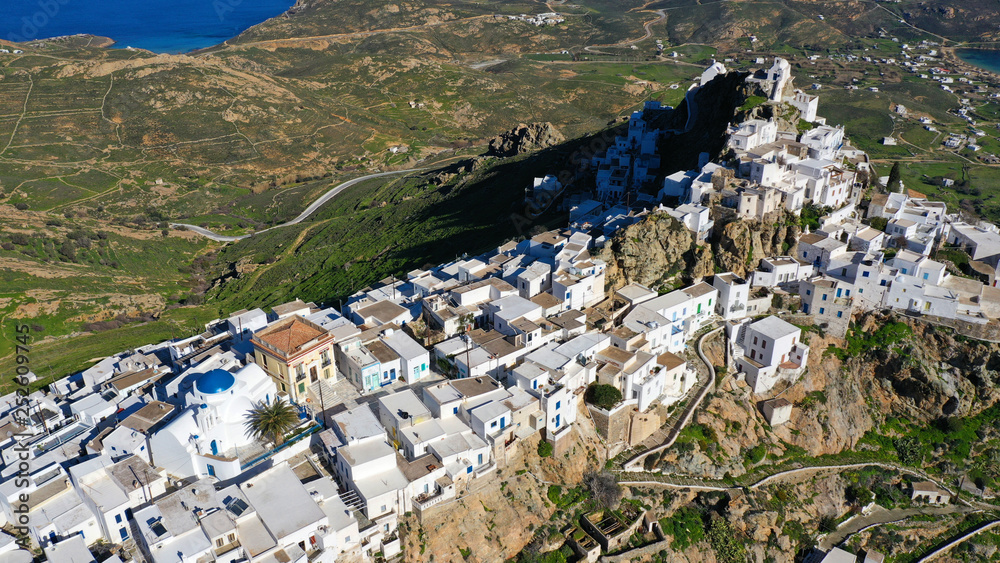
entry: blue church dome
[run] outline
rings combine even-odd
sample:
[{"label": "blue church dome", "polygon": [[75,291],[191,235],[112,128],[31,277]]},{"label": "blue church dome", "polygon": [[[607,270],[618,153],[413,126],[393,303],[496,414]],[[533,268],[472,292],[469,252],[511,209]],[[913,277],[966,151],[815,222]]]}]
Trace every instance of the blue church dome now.
[{"label": "blue church dome", "polygon": [[196,389],[202,393],[207,394],[215,394],[222,393],[230,389],[235,384],[235,378],[230,372],[220,369],[214,369],[199,376],[195,383]]}]

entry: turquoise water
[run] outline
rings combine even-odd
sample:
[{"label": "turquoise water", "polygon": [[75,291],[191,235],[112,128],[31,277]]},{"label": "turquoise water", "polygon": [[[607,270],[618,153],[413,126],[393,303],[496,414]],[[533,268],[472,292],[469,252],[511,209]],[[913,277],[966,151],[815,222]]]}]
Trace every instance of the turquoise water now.
[{"label": "turquoise water", "polygon": [[161,53],[181,53],[218,44],[254,25],[281,14],[294,4],[293,0],[0,0],[0,38],[16,42],[83,33],[109,37],[117,42],[115,47],[133,46]]},{"label": "turquoise water", "polygon": [[958,57],[967,63],[995,73],[1000,74],[1000,50],[958,49],[956,53]]}]

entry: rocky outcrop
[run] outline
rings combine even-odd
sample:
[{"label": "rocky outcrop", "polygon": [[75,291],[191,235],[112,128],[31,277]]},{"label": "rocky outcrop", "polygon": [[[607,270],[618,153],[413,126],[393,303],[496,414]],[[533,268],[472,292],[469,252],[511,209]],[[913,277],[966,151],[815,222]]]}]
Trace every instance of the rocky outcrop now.
[{"label": "rocky outcrop", "polygon": [[489,140],[488,156],[509,157],[556,145],[565,142],[565,138],[562,134],[552,123],[545,122],[541,123],[522,124]]},{"label": "rocky outcrop", "polygon": [[688,269],[695,262],[692,250],[694,239],[692,233],[667,213],[652,213],[639,222],[619,231],[596,256],[607,263],[606,280],[609,291],[634,282],[654,287]]},{"label": "rocky outcrop", "polygon": [[710,245],[696,244],[692,233],[668,214],[660,212],[651,214],[639,222],[619,231],[596,256],[608,263],[606,278],[609,291],[634,282],[653,287],[678,276],[685,281],[697,280],[721,271],[730,271],[744,277],[759,264],[760,259],[770,256],[785,255],[793,251],[801,230],[791,215],[781,215],[775,221],[740,220],[717,218],[716,231]]},{"label": "rocky outcrop", "polygon": [[722,271],[730,271],[742,276],[756,268],[762,258],[771,256],[788,255],[790,251],[794,251],[801,229],[790,214],[784,214],[775,221],[743,220],[730,221],[721,225],[717,222],[713,248],[715,264]]}]

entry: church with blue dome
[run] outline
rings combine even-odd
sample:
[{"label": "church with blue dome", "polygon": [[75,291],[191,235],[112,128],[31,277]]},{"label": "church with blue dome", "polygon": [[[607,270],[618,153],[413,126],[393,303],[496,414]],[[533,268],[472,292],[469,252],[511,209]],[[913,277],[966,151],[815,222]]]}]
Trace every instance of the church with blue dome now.
[{"label": "church with blue dome", "polygon": [[254,362],[234,370],[217,368],[199,372],[197,367],[190,369],[193,383],[183,397],[183,409],[178,416],[150,437],[150,446],[157,465],[165,468],[169,474],[182,478],[212,476],[224,479],[240,474],[239,448],[248,446],[253,441],[247,437],[245,422],[247,413],[259,402],[269,403],[276,398],[276,388],[272,379]]}]

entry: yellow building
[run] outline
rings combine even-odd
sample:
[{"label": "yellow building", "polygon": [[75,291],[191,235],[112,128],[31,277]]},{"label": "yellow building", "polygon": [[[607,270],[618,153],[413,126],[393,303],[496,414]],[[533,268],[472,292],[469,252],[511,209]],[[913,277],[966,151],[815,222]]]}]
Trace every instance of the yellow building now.
[{"label": "yellow building", "polygon": [[274,381],[279,390],[288,394],[292,401],[297,403],[305,401],[308,386],[322,379],[334,381],[336,377],[334,346],[335,336],[320,326],[297,315],[281,320],[254,334],[252,340],[256,362]]}]

